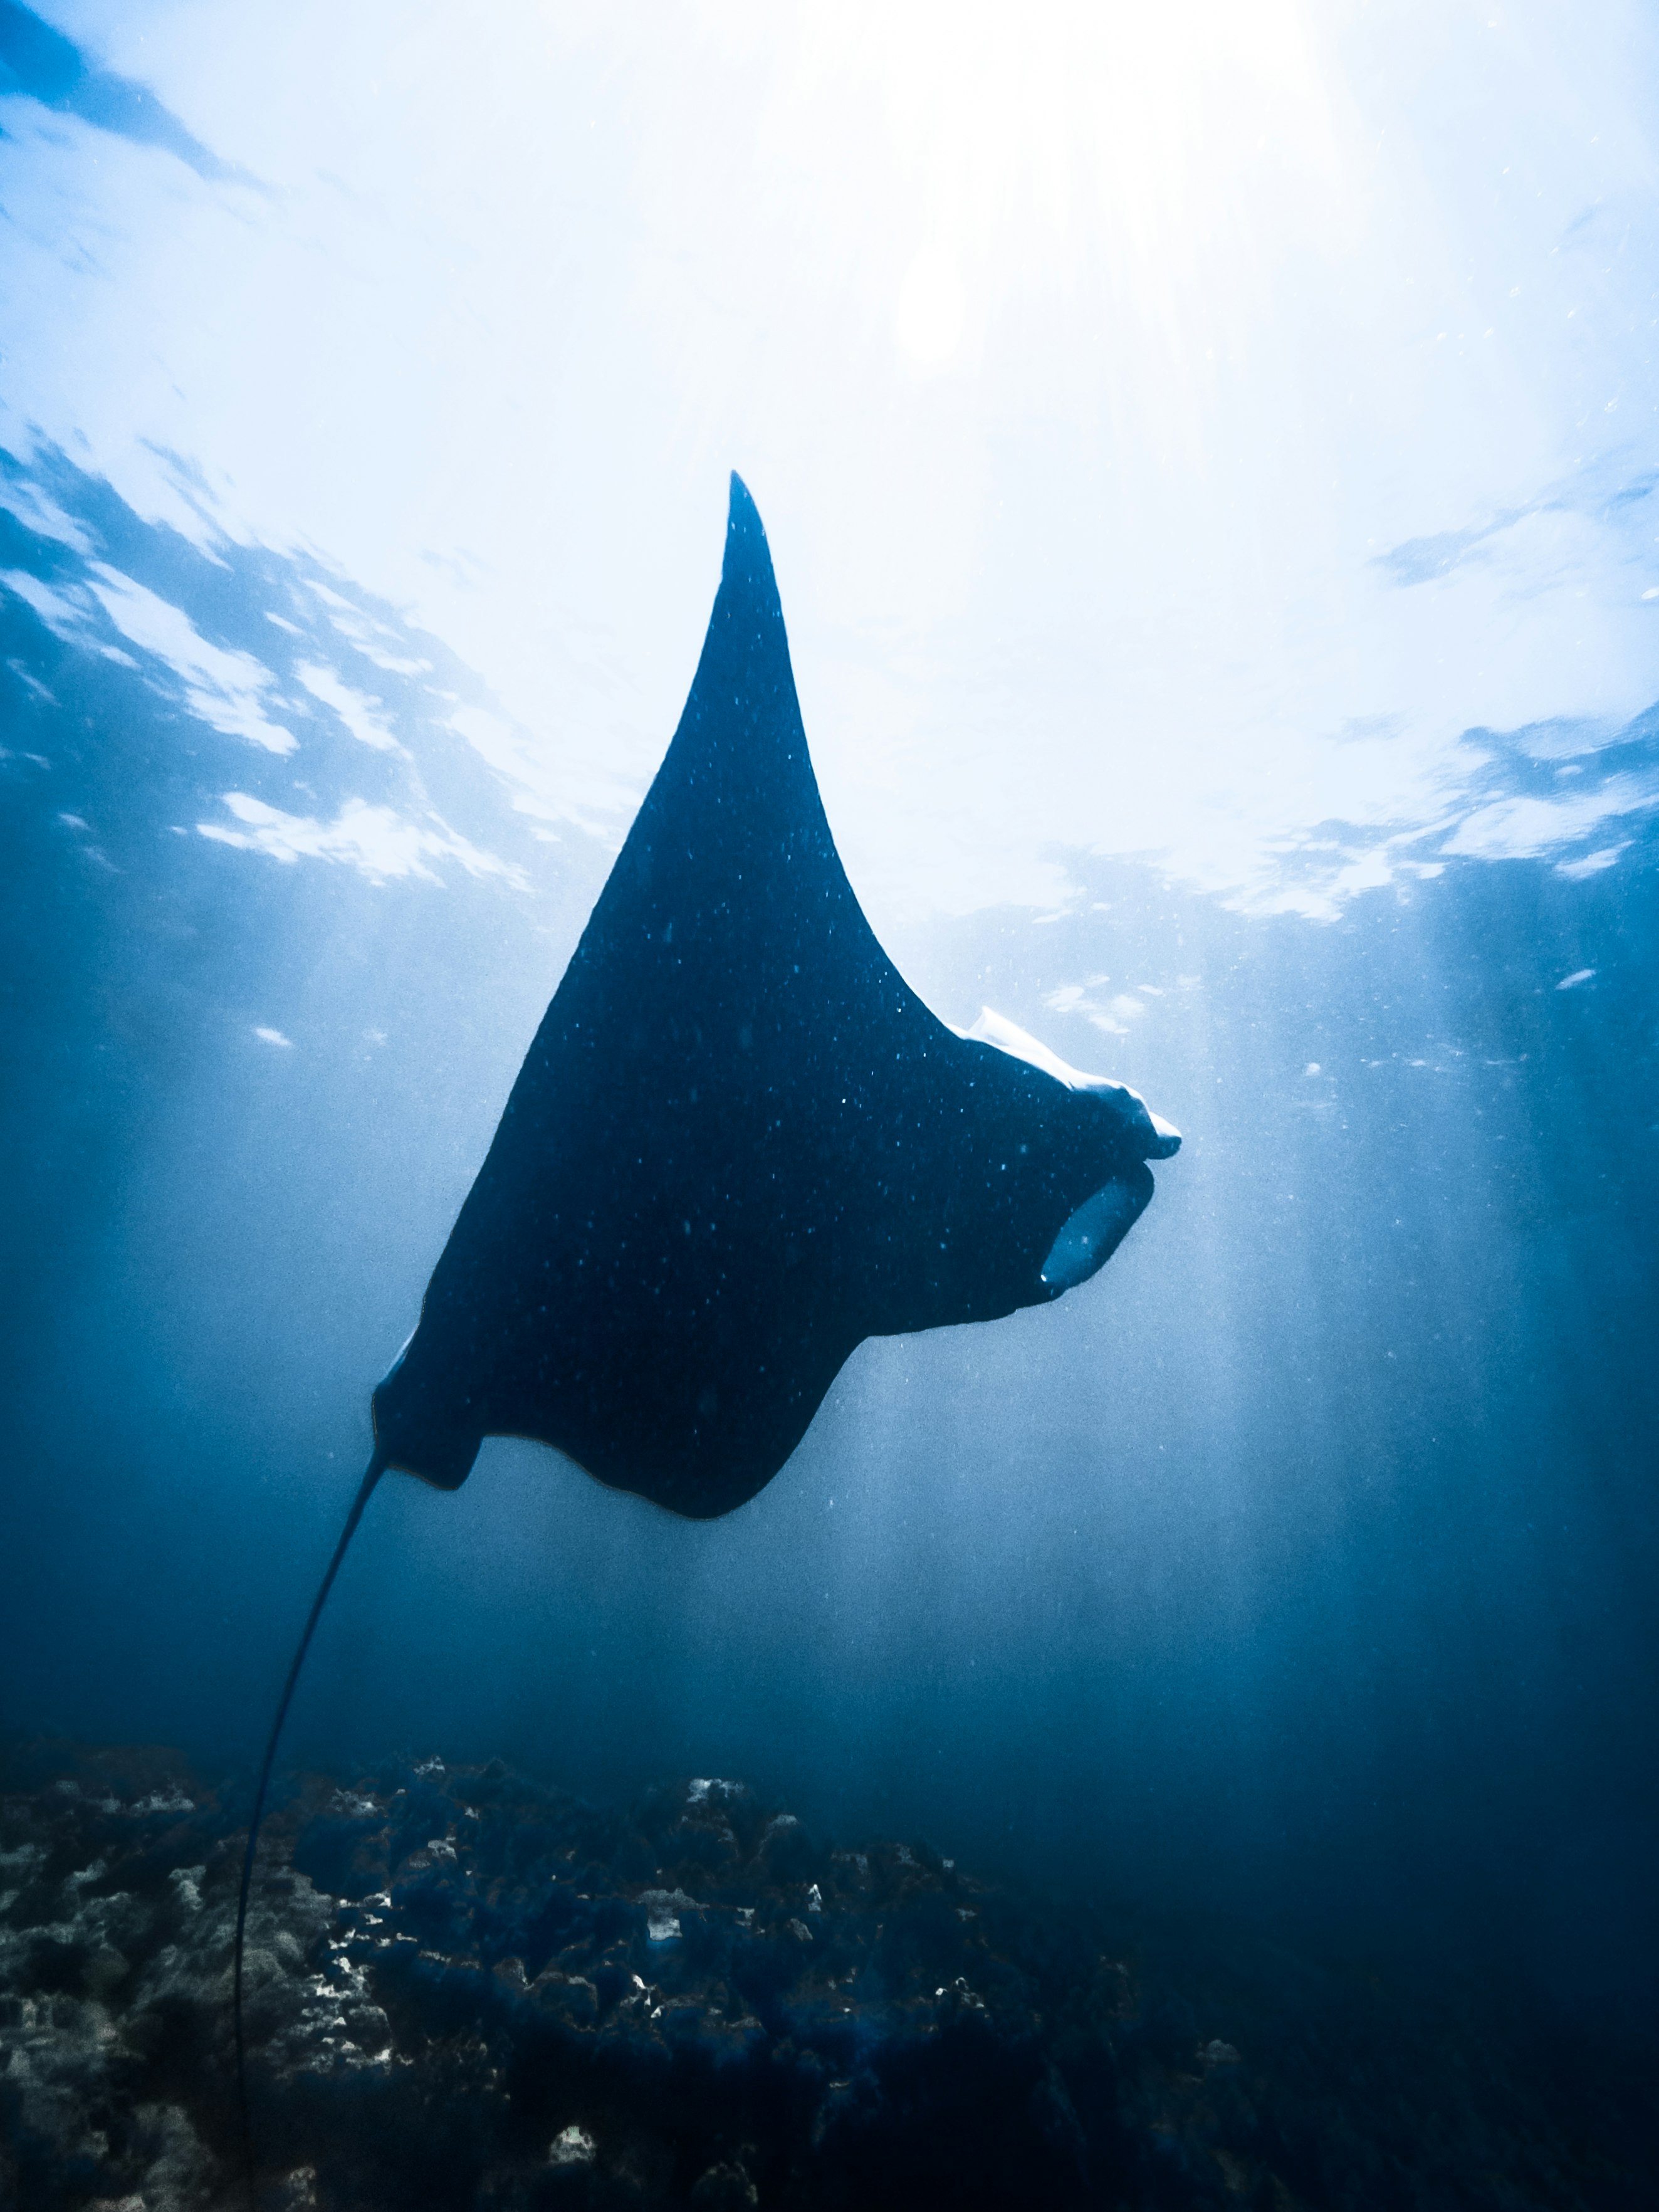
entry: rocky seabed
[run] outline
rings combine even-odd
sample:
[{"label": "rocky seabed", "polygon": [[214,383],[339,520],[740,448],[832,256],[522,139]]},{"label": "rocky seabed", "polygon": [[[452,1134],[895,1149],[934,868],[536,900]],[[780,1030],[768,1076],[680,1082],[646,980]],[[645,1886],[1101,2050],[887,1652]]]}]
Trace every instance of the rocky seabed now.
[{"label": "rocky seabed", "polygon": [[[736,1781],[695,1778],[607,1813],[494,1766],[447,1769],[435,1759],[297,1784],[268,1824],[248,1923],[246,2027],[258,2212],[532,2212],[532,2208],[693,2207],[699,2212],[875,2212],[890,2207],[1251,2208],[1253,2212],[1593,2211],[1650,2203],[1619,2084],[1559,2083],[1556,2100],[1465,2015],[1255,1946],[1245,1959],[1113,1930],[1103,1911],[1045,1905],[981,1880],[919,1842],[834,1849]],[[164,1753],[71,1753],[60,1746],[18,1753],[0,1812],[0,2205],[33,2212],[214,2212],[246,2205],[234,2081],[229,1965],[241,1844],[237,1804]]]}]

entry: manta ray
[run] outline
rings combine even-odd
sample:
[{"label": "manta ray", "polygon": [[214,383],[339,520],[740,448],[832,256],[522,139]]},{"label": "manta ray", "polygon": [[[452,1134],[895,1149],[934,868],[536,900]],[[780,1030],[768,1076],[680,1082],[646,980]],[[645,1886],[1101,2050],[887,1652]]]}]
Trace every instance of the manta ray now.
[{"label": "manta ray", "polygon": [[279,1735],[313,1631],[370,1494],[388,1468],[453,1491],[467,1479],[485,1436],[515,1435],[550,1444],[602,1482],[690,1519],[721,1516],[753,1498],[789,1460],[842,1364],[865,1338],[994,1320],[1058,1298],[1103,1267],[1153,1195],[1148,1161],[1171,1158],[1181,1139],[1127,1086],[1077,1071],[989,1009],[964,1033],[941,1022],[903,981],[866,920],[836,852],[809,756],[768,541],[747,488],[732,476],[721,583],[680,724],[522,1065],[488,1153],[431,1277],[416,1330],[372,1396],[374,1449],[295,1655],[264,1758],[243,1866],[234,1966],[240,2078],[243,1933],[258,1830]]}]

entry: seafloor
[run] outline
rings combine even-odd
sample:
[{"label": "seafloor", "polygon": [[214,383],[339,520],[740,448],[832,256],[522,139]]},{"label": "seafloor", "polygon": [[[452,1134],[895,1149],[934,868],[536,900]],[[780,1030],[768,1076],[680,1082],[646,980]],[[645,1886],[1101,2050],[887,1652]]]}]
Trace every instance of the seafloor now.
[{"label": "seafloor", "polygon": [[[1626,2047],[1623,2068],[1505,2039],[1450,1997],[1405,1993],[1246,1942],[1115,1933],[1103,1909],[1022,1899],[913,1841],[833,1850],[737,1783],[696,1779],[656,1790],[626,1813],[599,1811],[495,1765],[454,1770],[431,1760],[299,1785],[269,1821],[248,1934],[250,2078],[261,2212],[531,2212],[531,2208],[738,2208],[1245,2207],[1275,2212],[1480,2207],[1580,2212],[1659,2203],[1641,2106],[1654,2077]],[[228,1966],[244,1808],[164,1752],[76,1753],[58,1745],[11,1747],[0,1803],[0,2203],[21,2212],[201,2212],[244,2204],[232,2063]]]}]

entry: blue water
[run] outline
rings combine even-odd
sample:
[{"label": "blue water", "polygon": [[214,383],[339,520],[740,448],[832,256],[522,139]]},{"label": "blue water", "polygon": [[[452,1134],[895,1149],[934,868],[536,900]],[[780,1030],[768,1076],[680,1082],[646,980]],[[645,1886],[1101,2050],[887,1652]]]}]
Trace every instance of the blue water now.
[{"label": "blue water", "polygon": [[[228,1790],[198,1792],[191,1864],[246,1803],[284,1668],[370,1449],[369,1393],[402,1345],[528,1045],[676,724],[718,578],[726,471],[742,470],[767,518],[822,794],[854,890],[907,981],[959,1028],[990,1007],[1073,1064],[1131,1082],[1185,1139],[1120,1253],[1053,1308],[860,1349],[777,1480],[727,1519],[684,1523],[526,1443],[492,1440],[456,1495],[388,1476],[347,1560],[293,1709],[281,1763],[358,1777],[493,1761],[610,1807],[676,1778],[738,1778],[821,1841],[902,1840],[1062,1900],[1041,1927],[1161,1926],[1146,1986],[1218,1987],[1247,1951],[1268,1995],[1237,2034],[1285,2051],[1365,2010],[1307,1992],[1372,1990],[1395,2070],[1337,2052],[1269,2075],[1268,2132],[1312,2081],[1334,2112],[1390,2106],[1328,2147],[1412,2137],[1413,2047],[1395,2026],[1472,1987],[1467,2081],[1510,2029],[1532,2045],[1552,2126],[1630,2191],[1640,2153],[1608,2135],[1659,1975],[1659,433],[1652,404],[1659,45],[1644,8],[1085,4],[499,9],[198,0],[0,0],[0,1741],[15,1773],[174,1774],[131,1746],[175,1745]],[[25,1808],[74,1870],[146,1820],[137,1784]],[[1218,2021],[1194,2012],[1164,2054],[1171,2081]],[[222,2039],[220,1966],[198,1962],[198,2014]],[[629,1892],[653,1870],[635,1837],[612,1872]],[[28,1906],[49,1950],[64,1887]]]},{"label": "blue water", "polygon": [[[1659,1958],[1655,1768],[1659,1132],[1659,835],[1649,827],[1659,741],[1641,718],[1617,736],[1486,735],[1492,801],[1621,777],[1617,854],[1461,859],[1349,898],[1334,919],[1245,912],[1134,862],[1072,858],[1082,895],[1053,920],[1012,908],[890,927],[889,951],[938,1012],[965,1025],[983,1004],[1133,1084],[1185,1133],[1150,1210],[1103,1275],[1050,1310],[860,1350],[782,1475],[728,1521],[691,1526],[597,1486],[548,1451],[494,1441],[459,1494],[384,1484],[319,1634],[283,1756],[341,1762],[400,1748],[512,1762],[601,1797],[674,1773],[738,1774],[834,1832],[924,1832],[943,1850],[1132,1901],[1237,1917],[1328,1953],[1498,1970],[1530,2001],[1606,2019],[1638,2008]],[[449,721],[483,679],[321,558],[185,537],[138,516],[98,477],[46,445],[7,463],[0,656],[4,1541],[0,1547],[0,1726],[103,1741],[164,1741],[251,1771],[303,1611],[368,1450],[368,1392],[395,1353],[613,848],[568,826],[544,843]],[[399,749],[368,747],[319,705],[291,757],[226,734],[223,702],[94,588],[118,571],[299,696],[295,670],[322,659],[381,704]],[[424,828],[417,868],[365,830],[356,866],[302,848],[351,799]],[[1115,993],[1143,1010],[1104,1037],[1076,1009]]]}]

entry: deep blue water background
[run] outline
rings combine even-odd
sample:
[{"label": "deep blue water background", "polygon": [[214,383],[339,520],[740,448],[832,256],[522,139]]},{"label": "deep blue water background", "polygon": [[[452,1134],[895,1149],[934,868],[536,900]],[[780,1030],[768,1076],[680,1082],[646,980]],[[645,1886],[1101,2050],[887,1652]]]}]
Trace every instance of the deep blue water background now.
[{"label": "deep blue water background", "polygon": [[[294,1714],[288,1759],[372,1759],[389,1747],[490,1757],[602,1796],[675,1772],[738,1773],[833,1831],[921,1830],[960,1856],[1182,1911],[1222,1912],[1346,1955],[1499,1970],[1527,1997],[1606,2020],[1638,2011],[1659,1961],[1655,1316],[1659,1178],[1659,839],[1638,806],[1616,864],[1574,878],[1544,860],[1469,860],[1352,899],[1336,922],[1244,915],[1136,866],[1066,859],[1090,896],[1048,924],[1014,912],[889,933],[895,959],[939,1013],[966,1023],[985,1000],[1077,1060],[1127,1077],[1187,1134],[1151,1211],[1105,1274],[1054,1309],[983,1328],[866,1346],[771,1490],[725,1523],[682,1525],[526,1445],[492,1443],[457,1497],[387,1483],[344,1573]],[[58,502],[49,529],[3,514],[0,566],[58,594],[0,598],[0,1075],[6,1535],[0,1546],[0,1727],[164,1741],[252,1767],[291,1645],[368,1447],[368,1391],[392,1359],[610,858],[577,831],[540,843],[448,720],[477,679],[337,574],[258,548],[190,545],[48,451],[7,477]],[[212,726],[171,666],[112,629],[86,585],[103,561],[186,609],[202,635],[276,670],[321,657],[383,701],[405,750],[370,750],[313,700],[287,760]],[[351,796],[446,823],[523,872],[519,883],[447,862],[385,883],[315,859],[286,863],[204,836],[231,788],[327,819]],[[1098,973],[1141,992],[1146,1017],[1111,1044],[1043,1003],[1059,986]],[[1490,740],[1494,792],[1522,793],[1559,773],[1522,734]],[[1579,770],[1650,779],[1659,749],[1643,720]]]}]

